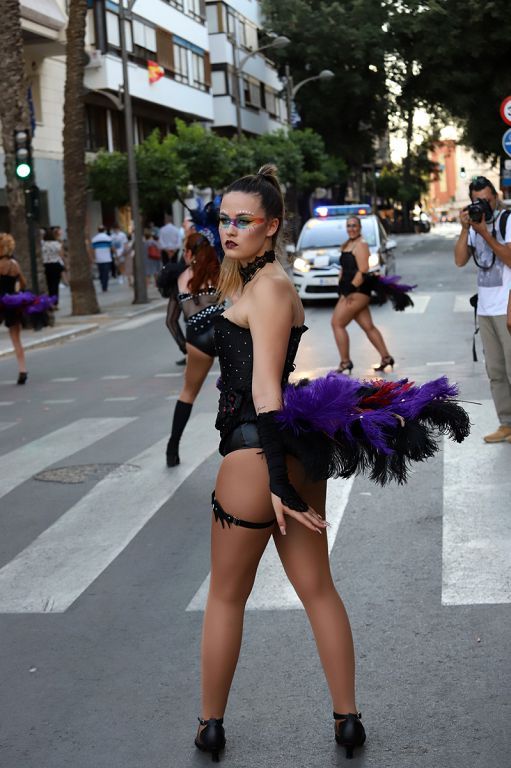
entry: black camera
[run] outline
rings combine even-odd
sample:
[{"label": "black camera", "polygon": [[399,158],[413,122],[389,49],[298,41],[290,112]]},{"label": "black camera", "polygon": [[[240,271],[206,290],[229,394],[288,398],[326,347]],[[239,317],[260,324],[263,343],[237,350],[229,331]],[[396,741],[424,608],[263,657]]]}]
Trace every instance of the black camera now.
[{"label": "black camera", "polygon": [[485,199],[477,199],[466,208],[470,220],[477,223],[482,222],[483,218],[488,222],[493,218],[493,210],[489,202]]}]

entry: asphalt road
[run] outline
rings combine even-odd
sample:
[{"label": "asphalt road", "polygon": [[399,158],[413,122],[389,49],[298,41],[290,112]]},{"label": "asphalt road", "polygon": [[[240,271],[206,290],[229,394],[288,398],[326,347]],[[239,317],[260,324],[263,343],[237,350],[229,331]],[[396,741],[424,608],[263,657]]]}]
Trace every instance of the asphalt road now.
[{"label": "asphalt road", "polygon": [[[185,768],[205,765],[210,761],[192,747],[199,704],[199,644],[209,559],[209,498],[218,464],[214,429],[216,365],[196,405],[184,439],[181,466],[170,472],[164,465],[164,447],[183,371],[173,363],[180,357],[158,312],[118,323],[67,343],[29,352],[29,382],[24,388],[12,386],[14,359],[0,359],[0,766],[6,768]],[[406,487],[378,488],[365,478],[329,484],[331,562],[334,576],[352,619],[358,662],[358,700],[369,739],[352,764],[379,768],[507,768],[511,749],[509,728],[511,678],[509,662],[511,580],[509,502],[511,445],[485,446],[480,435],[496,426],[483,362],[471,362],[473,320],[467,298],[475,291],[475,268],[454,269],[451,252],[457,228],[447,225],[427,235],[399,238],[398,271],[406,282],[418,283],[415,309],[401,314],[386,306],[373,311],[397,363],[392,378],[407,376],[420,382],[444,374],[457,381],[474,423],[473,436],[461,446],[447,446],[436,458],[414,470]],[[307,620],[268,551],[246,615],[244,645],[226,716],[228,745],[223,761],[233,768],[328,768],[344,764],[344,755],[334,744],[330,702]],[[329,323],[332,306],[317,304],[306,308],[308,330],[298,355],[296,375],[319,375],[338,364]],[[356,327],[351,331],[354,375],[365,377],[378,356]]]}]

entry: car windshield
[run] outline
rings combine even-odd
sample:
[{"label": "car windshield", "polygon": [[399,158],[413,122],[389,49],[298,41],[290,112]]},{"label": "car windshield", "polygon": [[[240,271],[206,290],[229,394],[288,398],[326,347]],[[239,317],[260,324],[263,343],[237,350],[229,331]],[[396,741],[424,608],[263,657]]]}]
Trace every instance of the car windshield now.
[{"label": "car windshield", "polygon": [[[348,217],[341,218],[321,219],[310,219],[303,227],[297,246],[298,249],[319,248],[338,247],[348,239],[346,225]],[[362,218],[362,234],[369,247],[375,247],[377,244],[377,239],[374,217]]]}]

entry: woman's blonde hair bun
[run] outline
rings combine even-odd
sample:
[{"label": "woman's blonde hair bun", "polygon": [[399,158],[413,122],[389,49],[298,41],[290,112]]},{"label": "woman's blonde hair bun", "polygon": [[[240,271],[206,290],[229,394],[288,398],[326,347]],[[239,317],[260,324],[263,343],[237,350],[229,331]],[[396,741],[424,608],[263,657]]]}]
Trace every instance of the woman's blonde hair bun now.
[{"label": "woman's blonde hair bun", "polygon": [[265,177],[277,178],[278,172],[277,165],[270,163],[265,164],[258,170],[257,175]]}]

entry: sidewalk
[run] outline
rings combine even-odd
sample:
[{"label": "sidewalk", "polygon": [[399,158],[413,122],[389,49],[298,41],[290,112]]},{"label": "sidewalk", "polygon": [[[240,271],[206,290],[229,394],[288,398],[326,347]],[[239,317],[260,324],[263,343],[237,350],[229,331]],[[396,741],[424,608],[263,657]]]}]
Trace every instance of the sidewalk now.
[{"label": "sidewalk", "polygon": [[[84,334],[93,332],[105,325],[167,306],[167,300],[162,298],[154,285],[149,286],[148,291],[149,304],[133,305],[133,289],[126,284],[120,284],[116,280],[110,280],[108,293],[102,293],[98,281],[94,281],[100,309],[100,314],[77,316],[71,316],[71,296],[69,288],[61,284],[60,293],[59,309],[55,314],[55,325],[39,331],[24,330],[22,334],[22,342],[25,349],[31,349],[49,344],[63,341]],[[0,357],[14,353],[6,325],[0,325]]]}]

